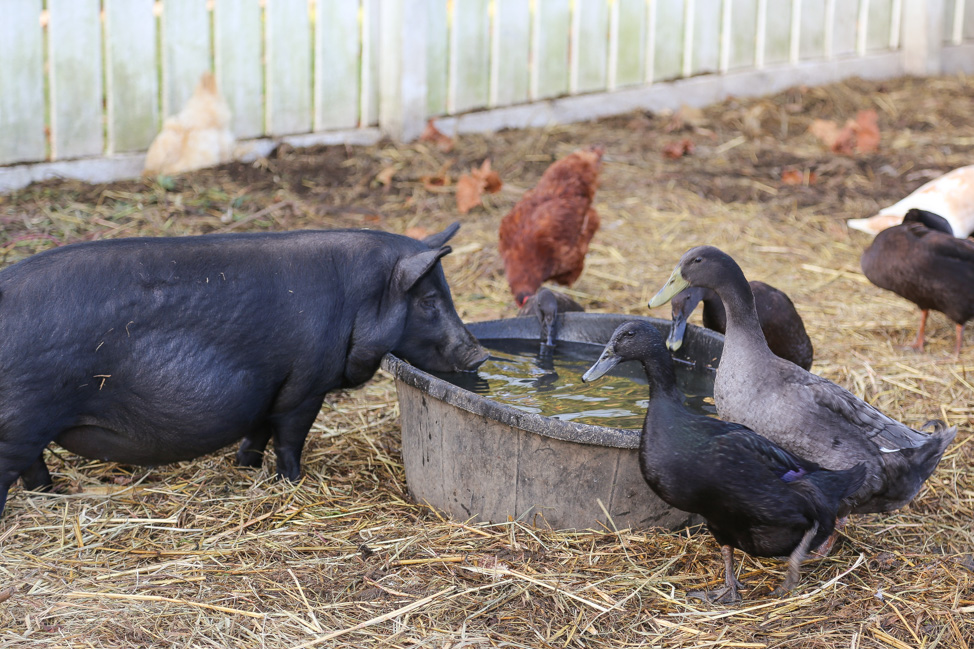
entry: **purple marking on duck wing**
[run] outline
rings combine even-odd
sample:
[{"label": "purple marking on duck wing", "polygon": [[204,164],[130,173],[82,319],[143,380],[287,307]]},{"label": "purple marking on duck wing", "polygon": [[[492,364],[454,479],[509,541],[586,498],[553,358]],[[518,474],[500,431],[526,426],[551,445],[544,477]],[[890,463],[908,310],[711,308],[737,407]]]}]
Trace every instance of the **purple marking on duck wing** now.
[{"label": "purple marking on duck wing", "polygon": [[801,468],[797,470],[789,470],[784,473],[781,477],[782,480],[789,483],[797,480],[801,478],[807,474],[807,470]]}]

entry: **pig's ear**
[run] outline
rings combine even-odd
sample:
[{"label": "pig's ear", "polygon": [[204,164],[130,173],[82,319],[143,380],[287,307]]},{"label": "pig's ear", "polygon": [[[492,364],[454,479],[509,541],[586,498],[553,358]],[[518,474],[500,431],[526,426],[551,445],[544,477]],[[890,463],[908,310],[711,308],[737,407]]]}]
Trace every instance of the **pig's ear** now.
[{"label": "pig's ear", "polygon": [[430,235],[422,240],[429,248],[434,249],[440,248],[449,240],[454,236],[460,227],[460,222],[454,222],[443,231],[436,234]]},{"label": "pig's ear", "polygon": [[404,293],[409,291],[413,286],[433,268],[440,258],[448,254],[453,250],[450,246],[443,246],[438,249],[422,252],[412,256],[401,259],[396,265],[393,276],[393,285]]}]

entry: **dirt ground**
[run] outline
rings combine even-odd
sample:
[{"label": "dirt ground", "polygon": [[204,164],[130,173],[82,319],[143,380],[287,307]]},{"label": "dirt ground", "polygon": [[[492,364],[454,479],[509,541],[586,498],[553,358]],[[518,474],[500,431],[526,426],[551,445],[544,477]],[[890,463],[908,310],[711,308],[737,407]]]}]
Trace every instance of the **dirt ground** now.
[{"label": "dirt ground", "polygon": [[[709,242],[734,255],[750,279],[765,280],[790,294],[815,346],[814,371],[850,389],[898,419],[917,426],[936,416],[959,428],[957,439],[914,502],[896,513],[853,517],[829,558],[805,566],[799,587],[784,600],[768,596],[785,574],[782,561],[739,557],[744,603],[717,608],[686,597],[688,591],[720,583],[722,566],[717,546],[707,532],[603,529],[555,532],[514,522],[492,526],[449,520],[410,499],[400,459],[395,386],[383,372],[361,389],[329,395],[304,452],[305,477],[298,485],[273,481],[273,455],[261,471],[237,469],[232,451],[158,468],[128,467],[83,459],[57,449],[47,456],[59,493],[30,495],[12,488],[0,529],[0,632],[3,647],[562,647],[974,647],[973,420],[974,416],[974,336],[968,331],[961,359],[953,359],[953,323],[933,313],[925,354],[902,349],[915,336],[919,313],[911,303],[867,283],[857,261],[869,238],[846,228],[844,219],[871,215],[939,174],[974,161],[974,82],[966,78],[904,79],[792,89],[768,98],[731,100],[680,116],[636,113],[592,123],[460,137],[449,154],[428,143],[279,150],[268,159],[180,176],[91,186],[69,181],[42,183],[0,198],[0,263],[6,265],[52,246],[98,238],[339,227],[437,230],[458,219],[463,225],[444,264],[460,314],[469,321],[514,314],[496,247],[499,220],[552,161],[580,147],[601,143],[606,151],[596,206],[602,218],[583,275],[570,292],[591,311],[649,314],[646,304],[687,248]],[[882,141],[877,154],[833,155],[807,129],[815,117],[843,122],[865,108],[877,110]],[[457,176],[489,158],[506,185],[466,216],[457,214],[454,189]],[[690,140],[693,152],[676,160],[662,155],[668,143]]]}]

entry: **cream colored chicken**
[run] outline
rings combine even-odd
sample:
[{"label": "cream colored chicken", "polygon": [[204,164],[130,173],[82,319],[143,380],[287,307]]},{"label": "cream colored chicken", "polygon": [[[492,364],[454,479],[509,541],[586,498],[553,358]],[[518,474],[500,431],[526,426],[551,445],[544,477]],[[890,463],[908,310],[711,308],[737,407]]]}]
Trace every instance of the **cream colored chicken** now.
[{"label": "cream colored chicken", "polygon": [[909,209],[918,209],[934,213],[945,219],[950,226],[955,237],[966,238],[974,231],[974,164],[955,169],[925,184],[903,199],[891,206],[884,208],[876,215],[868,218],[847,220],[848,226],[874,236],[881,231],[900,224]]},{"label": "cream colored chicken", "polygon": [[233,154],[235,139],[229,128],[231,113],[225,100],[218,90],[214,76],[209,72],[204,72],[193,94],[180,113],[165,120],[161,131],[153,141],[146,155],[144,171],[145,175],[176,174],[215,165],[230,160]]}]

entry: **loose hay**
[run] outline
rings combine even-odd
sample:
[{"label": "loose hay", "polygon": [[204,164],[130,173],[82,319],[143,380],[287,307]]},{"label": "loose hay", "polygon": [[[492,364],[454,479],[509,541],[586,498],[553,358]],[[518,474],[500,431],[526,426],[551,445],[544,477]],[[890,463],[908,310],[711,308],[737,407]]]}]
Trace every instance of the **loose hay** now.
[{"label": "loose hay", "polygon": [[[715,608],[686,598],[686,591],[720,585],[722,560],[708,533],[603,529],[552,532],[517,522],[493,525],[448,520],[408,498],[400,457],[394,382],[382,373],[362,389],[330,395],[304,450],[305,476],[298,485],[273,481],[273,455],[259,472],[235,468],[232,451],[160,468],[121,467],[56,451],[48,459],[61,494],[29,495],[14,487],[0,531],[0,632],[4,647],[477,647],[974,647],[974,498],[972,426],[974,414],[974,341],[969,331],[960,361],[952,359],[952,324],[938,314],[931,318],[926,355],[900,349],[914,337],[918,317],[912,305],[867,283],[857,267],[866,236],[846,230],[844,218],[870,215],[938,174],[970,162],[974,143],[970,81],[944,77],[800,88],[758,100],[731,100],[705,110],[697,129],[668,134],[669,116],[637,114],[585,124],[459,138],[450,155],[423,144],[281,151],[256,165],[233,164],[191,175],[99,186],[49,181],[0,198],[0,258],[7,264],[56,244],[110,237],[318,227],[440,228],[456,219],[453,193],[426,189],[421,178],[446,171],[452,178],[489,157],[506,185],[467,217],[445,266],[460,313],[471,321],[514,314],[495,244],[499,219],[555,158],[596,142],[607,148],[597,204],[602,218],[583,276],[570,293],[594,310],[646,314],[646,305],[686,248],[706,241],[730,251],[749,275],[787,291],[800,311],[816,349],[815,371],[853,390],[891,415],[917,426],[935,416],[961,428],[956,441],[915,501],[898,513],[853,518],[832,556],[804,567],[800,586],[785,600],[767,597],[786,569],[781,561],[747,558],[739,562],[745,602],[734,609]],[[831,155],[805,130],[814,118],[844,120],[865,108],[877,108],[883,140],[878,154],[854,158]],[[660,153],[669,139],[693,139],[694,155],[670,161]],[[782,171],[794,167],[812,184],[782,183]]]}]

